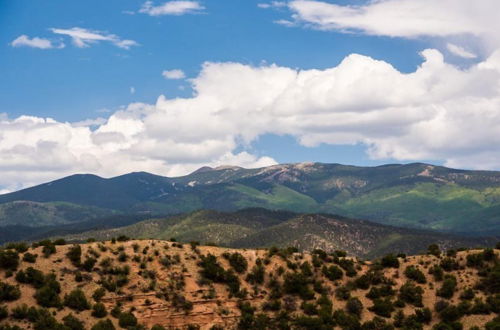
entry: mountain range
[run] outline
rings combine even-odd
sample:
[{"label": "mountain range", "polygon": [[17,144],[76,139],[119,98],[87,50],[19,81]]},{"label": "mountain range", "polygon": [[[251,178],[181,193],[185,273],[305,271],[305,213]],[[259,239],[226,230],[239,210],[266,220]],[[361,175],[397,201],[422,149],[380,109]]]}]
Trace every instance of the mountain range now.
[{"label": "mountain range", "polygon": [[214,168],[204,167],[186,176],[170,178],[142,172],[132,173],[112,178],[103,178],[93,175],[74,175],[54,181],[0,196],[0,226],[17,226],[36,227],[72,224],[122,214],[140,214],[152,217],[184,213],[204,209],[231,211],[255,207],[304,213],[326,213],[367,220],[388,225],[419,229],[429,229],[469,235],[498,235],[500,231],[500,172],[460,170],[420,163],[406,164],[393,164],[374,167],[361,167],[336,164],[311,163],[277,165],[255,169],[227,166]]}]

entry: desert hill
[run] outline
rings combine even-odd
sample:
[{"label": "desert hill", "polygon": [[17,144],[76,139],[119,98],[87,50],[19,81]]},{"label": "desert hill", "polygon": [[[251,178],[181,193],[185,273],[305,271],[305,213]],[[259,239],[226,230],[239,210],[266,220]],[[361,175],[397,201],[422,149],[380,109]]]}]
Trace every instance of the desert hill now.
[{"label": "desert hill", "polygon": [[0,329],[34,329],[38,330],[67,329],[274,329],[399,329],[498,329],[500,325],[500,269],[498,249],[440,251],[438,246],[430,246],[427,254],[414,256],[390,255],[371,261],[347,257],[344,252],[316,250],[311,253],[299,253],[294,248],[276,249],[242,250],[155,240],[129,240],[125,236],[110,241],[73,245],[60,241],[42,241],[29,248],[24,244],[12,244],[0,251]]}]

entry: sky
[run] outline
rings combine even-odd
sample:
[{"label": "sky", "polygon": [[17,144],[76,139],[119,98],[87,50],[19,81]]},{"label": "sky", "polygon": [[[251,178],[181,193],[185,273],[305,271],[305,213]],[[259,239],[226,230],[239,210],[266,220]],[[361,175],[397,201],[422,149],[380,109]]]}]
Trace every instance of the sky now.
[{"label": "sky", "polygon": [[281,163],[312,161],[370,166],[388,163],[426,162],[458,168],[500,170],[500,35],[500,3],[496,0],[323,0],[260,1],[246,0],[155,1],[135,0],[90,0],[84,1],[0,0],[0,194],[77,173],[91,173],[108,177],[135,171],[145,171],[168,176],[184,175],[202,166],[236,165],[246,167],[258,167]]}]

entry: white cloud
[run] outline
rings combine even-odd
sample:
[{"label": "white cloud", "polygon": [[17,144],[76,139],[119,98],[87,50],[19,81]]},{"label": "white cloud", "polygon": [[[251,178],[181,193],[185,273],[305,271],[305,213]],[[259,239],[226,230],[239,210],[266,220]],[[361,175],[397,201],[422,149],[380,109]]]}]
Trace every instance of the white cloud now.
[{"label": "white cloud", "polygon": [[138,12],[142,13],[147,14],[151,16],[174,15],[178,15],[176,16],[192,13],[196,13],[201,11],[205,9],[198,1],[170,1],[166,2],[161,5],[155,6],[152,1],[146,1]]},{"label": "white cloud", "polygon": [[129,50],[133,46],[138,46],[137,42],[133,40],[121,39],[116,35],[112,34],[108,34],[103,32],[76,27],[74,27],[70,29],[66,29],[52,28],[50,29],[53,33],[68,36],[72,39],[73,44],[77,47],[82,48],[88,47],[92,44],[100,42],[109,42],[114,45],[120,48]]},{"label": "white cloud", "polygon": [[278,19],[280,20],[275,20],[274,23],[288,27],[296,26],[297,24],[296,22],[284,19]]},{"label": "white cloud", "polygon": [[295,21],[317,29],[350,33],[354,32],[371,35],[410,38],[426,37],[451,38],[461,38],[473,43],[476,39],[489,52],[496,50],[500,42],[500,22],[498,15],[500,4],[497,0],[478,0],[474,1],[466,0],[385,0],[367,1],[365,5],[355,6],[343,6],[323,1],[307,0],[292,0],[288,4],[289,9],[293,12],[292,17]]},{"label": "white cloud", "polygon": [[273,164],[273,159],[236,151],[244,144],[250,143],[263,134],[293,135],[304,147],[322,144],[364,144],[370,157],[378,159],[392,158],[407,161],[429,159],[441,160],[449,166],[490,169],[500,169],[500,142],[500,51],[464,70],[446,63],[440,51],[429,49],[422,53],[424,60],[415,72],[402,73],[386,62],[355,54],[348,56],[337,66],[321,70],[300,70],[273,65],[251,66],[238,63],[206,63],[198,76],[190,81],[194,92],[192,97],[169,99],[161,95],[154,105],[137,103],[112,113],[106,121],[84,123],[93,127],[28,116],[11,119],[0,116],[0,186],[13,187],[19,182],[28,185],[78,172],[93,173],[108,176],[142,170],[165,175],[181,175],[202,166],[228,164],[252,167]]},{"label": "white cloud", "polygon": [[258,7],[263,9],[274,8],[279,8],[286,7],[287,5],[287,3],[283,1],[272,1],[269,3],[258,3],[257,5]]},{"label": "white cloud", "polygon": [[54,44],[51,40],[43,38],[36,37],[30,38],[29,36],[25,35],[21,35],[11,42],[11,46],[14,47],[27,47],[43,49],[64,48],[64,43]]},{"label": "white cloud", "polygon": [[135,87],[131,86],[129,90],[131,95],[134,95],[136,91]]},{"label": "white cloud", "polygon": [[451,43],[447,43],[447,49],[453,54],[459,57],[461,57],[467,59],[473,59],[477,58],[477,55],[457,45]]},{"label": "white cloud", "polygon": [[162,72],[162,76],[166,79],[183,79],[185,78],[185,74],[182,70],[178,69],[175,69],[171,70],[166,70]]},{"label": "white cloud", "polygon": [[335,30],[341,30],[350,29],[374,35],[383,35],[397,37],[446,36],[464,34],[482,35],[491,32],[484,29],[487,24],[493,24],[489,27],[498,26],[497,13],[499,3],[495,0],[480,0],[472,2],[468,0],[443,0],[439,1],[427,0],[382,0],[369,2],[363,6],[343,6],[320,1],[308,0],[294,0],[289,3],[289,7],[295,12],[296,18],[316,25],[321,28]]}]

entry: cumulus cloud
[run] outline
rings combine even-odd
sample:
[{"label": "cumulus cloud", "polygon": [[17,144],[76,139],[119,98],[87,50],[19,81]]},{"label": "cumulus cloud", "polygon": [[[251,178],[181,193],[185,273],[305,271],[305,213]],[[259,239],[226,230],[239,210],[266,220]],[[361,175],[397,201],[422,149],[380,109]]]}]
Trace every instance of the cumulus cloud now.
[{"label": "cumulus cloud", "polygon": [[185,74],[182,70],[178,69],[174,69],[172,70],[166,70],[162,72],[162,76],[166,79],[170,79],[174,80],[179,79],[183,79],[185,78]]},{"label": "cumulus cloud", "polygon": [[169,1],[157,6],[154,5],[153,1],[146,1],[142,6],[139,12],[152,16],[173,15],[177,16],[192,13],[196,13],[201,11],[205,9],[198,1]]},{"label": "cumulus cloud", "polygon": [[92,44],[100,42],[108,42],[120,48],[129,50],[133,46],[138,46],[137,42],[133,40],[121,39],[117,35],[105,33],[100,31],[86,29],[78,27],[74,27],[70,29],[50,28],[53,33],[67,36],[71,38],[72,42],[76,47],[83,48],[88,47]]},{"label": "cumulus cloud", "polygon": [[423,62],[413,73],[402,73],[387,62],[356,54],[349,55],[337,66],[325,69],[300,70],[274,65],[253,66],[237,63],[206,63],[197,77],[190,80],[194,92],[192,97],[170,99],[161,95],[155,104],[136,103],[113,113],[107,119],[93,122],[65,123],[49,119],[23,116],[15,119],[0,117],[0,185],[9,187],[16,183],[31,184],[78,172],[88,172],[108,176],[141,170],[166,175],[182,175],[201,166],[227,164],[255,167],[273,164],[274,159],[237,151],[264,134],[292,135],[304,146],[315,146],[321,144],[364,144],[370,157],[377,159],[392,158],[407,161],[427,159],[442,160],[447,166],[492,169],[500,169],[500,145],[497,141],[500,131],[500,51],[464,70],[445,62],[442,53],[431,48],[422,52]]},{"label": "cumulus cloud", "polygon": [[42,49],[46,49],[63,48],[65,47],[64,43],[60,43],[54,44],[51,40],[43,38],[35,37],[31,38],[26,35],[21,35],[11,42],[11,47],[28,47]]}]

